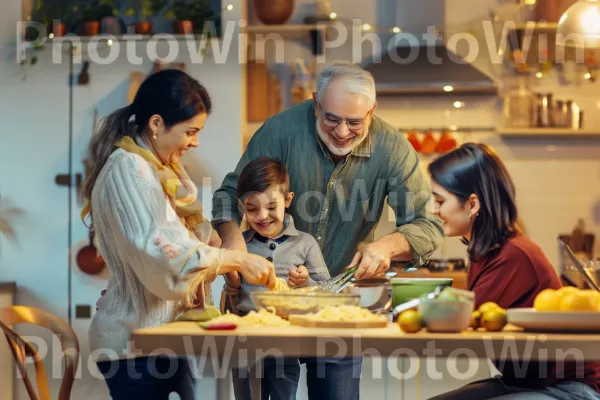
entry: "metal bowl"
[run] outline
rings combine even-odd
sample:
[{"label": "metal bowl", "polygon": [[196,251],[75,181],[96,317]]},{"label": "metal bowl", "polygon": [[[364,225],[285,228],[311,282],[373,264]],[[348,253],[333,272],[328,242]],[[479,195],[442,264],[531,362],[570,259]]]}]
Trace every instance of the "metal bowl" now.
[{"label": "metal bowl", "polygon": [[347,286],[342,293],[349,294],[355,294],[360,296],[360,301],[359,305],[372,311],[386,311],[386,308],[391,308],[391,285],[388,279],[372,279],[366,280],[356,281]]},{"label": "metal bowl", "polygon": [[296,292],[294,290],[287,292],[280,292],[260,291],[250,292],[249,294],[257,310],[263,309],[272,310],[280,317],[286,319],[291,315],[299,315],[317,312],[326,307],[331,306],[351,305],[358,306],[361,298],[359,294],[346,293],[334,294],[330,292],[317,290],[311,291],[302,291]]}]

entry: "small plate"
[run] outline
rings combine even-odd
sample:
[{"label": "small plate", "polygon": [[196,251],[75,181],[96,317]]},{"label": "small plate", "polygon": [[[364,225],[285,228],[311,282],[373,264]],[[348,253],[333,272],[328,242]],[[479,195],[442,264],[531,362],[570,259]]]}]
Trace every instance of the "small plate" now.
[{"label": "small plate", "polygon": [[522,328],[527,331],[548,332],[562,332],[587,333],[600,332],[600,312],[539,312],[532,308],[516,308],[507,310],[507,319],[509,323]]}]

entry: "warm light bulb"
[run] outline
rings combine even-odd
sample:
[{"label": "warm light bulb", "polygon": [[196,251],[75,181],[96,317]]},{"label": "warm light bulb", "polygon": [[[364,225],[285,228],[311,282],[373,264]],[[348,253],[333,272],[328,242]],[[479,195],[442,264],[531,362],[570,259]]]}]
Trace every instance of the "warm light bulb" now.
[{"label": "warm light bulb", "polygon": [[108,39],[107,42],[107,44],[109,47],[113,45],[113,41],[112,39]]},{"label": "warm light bulb", "polygon": [[464,107],[465,103],[460,101],[455,101],[454,103],[454,107],[458,109],[459,108],[460,108]]},{"label": "warm light bulb", "polygon": [[227,4],[226,10],[228,11],[232,11],[233,9],[233,5],[229,4],[228,6]]},{"label": "warm light bulb", "polygon": [[585,73],[584,78],[584,79],[589,80],[591,78],[591,74],[588,72],[589,73]]},{"label": "warm light bulb", "polygon": [[541,72],[537,72],[536,75],[537,78],[539,79],[543,78],[543,73]]},{"label": "warm light bulb", "polygon": [[369,24],[363,24],[362,27],[363,31],[370,31],[371,29],[371,25]]},{"label": "warm light bulb", "polygon": [[590,8],[586,10],[581,14],[580,22],[584,33],[595,34],[600,33],[600,8]]},{"label": "warm light bulb", "polygon": [[335,19],[337,18],[337,14],[335,12],[331,12],[333,13],[330,13],[330,19]]},{"label": "warm light bulb", "polygon": [[454,88],[453,86],[445,86],[444,85],[443,90],[447,92],[451,92],[455,89]]},{"label": "warm light bulb", "polygon": [[52,33],[51,33],[48,35],[49,39],[53,39],[54,38],[54,34]]},{"label": "warm light bulb", "polygon": [[579,0],[565,11],[565,13],[560,18],[557,30],[557,39],[558,45],[563,43],[568,46],[580,46],[600,48],[600,2],[597,0]]},{"label": "warm light bulb", "polygon": [[396,33],[397,34],[401,32],[401,29],[399,27],[395,27],[392,29],[393,33]]}]

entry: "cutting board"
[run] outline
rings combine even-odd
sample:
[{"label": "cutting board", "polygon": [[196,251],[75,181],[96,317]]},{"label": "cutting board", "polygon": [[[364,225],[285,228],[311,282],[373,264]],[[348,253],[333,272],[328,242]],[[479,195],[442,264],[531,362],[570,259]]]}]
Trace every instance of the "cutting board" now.
[{"label": "cutting board", "polygon": [[288,320],[292,326],[296,326],[318,328],[336,328],[351,329],[374,328],[384,328],[388,326],[388,320],[374,321],[360,321],[356,322],[344,321],[318,321],[312,320],[302,315],[290,315]]}]

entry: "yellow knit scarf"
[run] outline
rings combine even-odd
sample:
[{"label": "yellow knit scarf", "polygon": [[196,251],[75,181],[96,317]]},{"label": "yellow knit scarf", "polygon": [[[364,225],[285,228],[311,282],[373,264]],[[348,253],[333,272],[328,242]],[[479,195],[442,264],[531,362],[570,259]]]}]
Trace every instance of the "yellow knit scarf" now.
[{"label": "yellow knit scarf", "polygon": [[[151,151],[140,146],[129,136],[126,136],[116,142],[115,146],[131,153],[139,155],[147,161],[157,172],[162,186],[178,216],[183,219],[187,228],[194,232],[199,224],[207,220],[203,213],[203,206],[197,197],[197,190],[183,166],[178,163],[163,164]],[[91,211],[91,205],[88,201],[82,212],[82,218]]]}]

